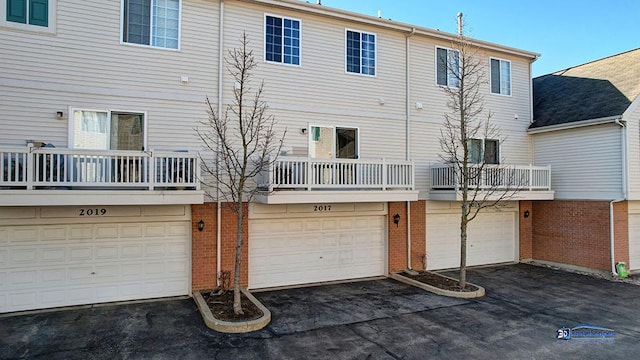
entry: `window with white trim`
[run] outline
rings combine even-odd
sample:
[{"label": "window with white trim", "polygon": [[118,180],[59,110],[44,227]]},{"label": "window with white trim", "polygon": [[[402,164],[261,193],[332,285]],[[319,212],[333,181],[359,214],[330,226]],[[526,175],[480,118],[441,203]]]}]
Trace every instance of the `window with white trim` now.
[{"label": "window with white trim", "polygon": [[123,0],[123,18],[122,41],[126,43],[173,49],[179,49],[180,25],[180,0]]},{"label": "window with white trim", "polygon": [[346,72],[374,76],[376,75],[376,34],[354,31],[350,30],[346,30]]},{"label": "window with white trim", "polygon": [[436,81],[437,85],[458,88],[460,85],[459,75],[460,73],[459,52],[458,50],[436,47]]},{"label": "window with white trim", "polygon": [[280,63],[295,65],[300,65],[300,21],[289,18],[266,15],[265,18],[265,61]]},{"label": "window with white trim", "polygon": [[133,150],[140,151],[144,150],[146,141],[145,126],[145,114],[143,113],[102,110],[92,110],[72,109],[71,124],[70,124],[73,142],[71,147],[81,149],[114,150]]},{"label": "window with white trim", "polygon": [[311,126],[310,139],[310,154],[312,158],[319,158],[330,159],[334,158],[343,159],[359,159],[359,132],[357,128],[318,126]]},{"label": "window with white trim", "polygon": [[507,60],[504,60],[492,58],[490,60],[490,68],[491,90],[491,94],[511,95],[511,62]]},{"label": "window with white trim", "polygon": [[499,164],[499,141],[492,139],[468,139],[468,149],[469,155],[468,159],[469,163],[480,164],[478,163],[493,164]]},{"label": "window with white trim", "polygon": [[54,25],[55,21],[56,0],[0,0],[0,26],[30,31],[45,32],[51,33],[55,31]]}]

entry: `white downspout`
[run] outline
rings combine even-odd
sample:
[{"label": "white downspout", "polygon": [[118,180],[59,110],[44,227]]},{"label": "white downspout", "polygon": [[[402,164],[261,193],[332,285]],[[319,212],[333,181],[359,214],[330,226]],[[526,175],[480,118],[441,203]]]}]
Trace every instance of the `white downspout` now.
[{"label": "white downspout", "polygon": [[[416,30],[412,28],[410,33],[406,34],[405,45],[405,57],[406,61],[405,65],[406,69],[405,77],[406,87],[406,160],[409,161],[411,156],[410,149],[410,144],[411,129],[410,125],[411,113],[410,99],[411,95],[410,80],[410,37],[414,35]],[[407,266],[410,271],[412,269],[411,254],[411,212],[410,210],[411,202],[408,200],[406,204],[407,208],[406,212],[407,216]]]},{"label": "white downspout", "polygon": [[615,259],[615,248],[614,215],[613,203],[625,201],[628,193],[627,188],[628,184],[627,177],[628,170],[627,169],[627,133],[625,124],[619,119],[615,121],[621,128],[621,133],[622,179],[622,188],[623,198],[612,200],[609,205],[610,215],[610,244],[611,270],[614,275],[618,276]]},{"label": "white downspout", "polygon": [[[219,28],[219,50],[218,59],[219,63],[218,70],[218,117],[221,118],[222,114],[222,107],[223,103],[222,99],[223,83],[222,85],[223,69],[223,56],[224,26],[224,0],[220,0]],[[218,182],[216,185],[216,193],[217,209],[216,213],[217,217],[216,242],[216,282],[218,288],[220,286],[221,260],[221,212],[220,189]],[[219,178],[220,169],[219,154],[221,150],[220,143],[218,140],[216,159],[216,173]]]}]

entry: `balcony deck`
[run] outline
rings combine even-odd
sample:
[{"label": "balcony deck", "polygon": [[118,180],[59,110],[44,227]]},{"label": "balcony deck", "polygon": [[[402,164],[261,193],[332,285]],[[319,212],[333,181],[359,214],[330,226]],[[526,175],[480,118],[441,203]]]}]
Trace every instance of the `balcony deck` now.
[{"label": "balcony deck", "polygon": [[203,203],[205,194],[200,190],[199,173],[199,159],[197,154],[186,152],[158,151],[121,151],[51,148],[30,147],[0,148],[0,206],[87,205],[91,204],[114,205],[139,205]]},{"label": "balcony deck", "polygon": [[302,157],[292,157],[284,156],[275,161],[257,180],[258,186],[264,190],[264,194],[255,199],[260,202],[270,204],[303,203],[356,202],[414,201],[418,199],[418,191],[414,190],[415,176],[413,163],[409,161],[388,161],[384,159],[374,160],[352,159],[317,159]]},{"label": "balcony deck", "polygon": [[[472,191],[479,190],[480,195],[488,194],[488,199],[495,199],[499,194],[510,193],[509,200],[553,200],[555,194],[551,189],[551,170],[549,166],[520,165],[503,164],[499,165],[491,165],[485,164],[484,166],[474,165],[470,166],[470,171],[480,171],[469,186]],[[453,164],[435,164],[430,167],[431,187],[429,198],[433,200],[456,201],[462,200],[462,195],[460,189],[460,174]]]}]

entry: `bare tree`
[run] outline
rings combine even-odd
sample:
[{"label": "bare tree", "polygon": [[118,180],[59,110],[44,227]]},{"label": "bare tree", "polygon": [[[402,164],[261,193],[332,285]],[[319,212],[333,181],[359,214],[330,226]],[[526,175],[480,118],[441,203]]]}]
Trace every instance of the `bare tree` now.
[{"label": "bare tree", "polygon": [[274,116],[267,113],[268,105],[262,99],[264,84],[262,81],[255,92],[251,86],[253,72],[257,66],[253,53],[249,48],[249,41],[246,33],[243,33],[239,48],[230,49],[225,57],[226,69],[234,80],[234,94],[232,102],[225,107],[224,114],[221,116],[207,97],[206,102],[209,117],[196,132],[207,150],[217,154],[214,164],[201,156],[203,173],[215,180],[220,196],[230,203],[232,209],[237,216],[237,232],[234,274],[234,296],[233,309],[236,314],[242,314],[240,286],[243,238],[243,223],[244,219],[243,202],[249,202],[260,191],[255,183],[256,177],[275,162],[280,152],[286,131],[280,138],[276,137],[274,127],[276,123]]},{"label": "bare tree", "polygon": [[446,86],[441,87],[448,97],[447,106],[450,112],[444,115],[445,121],[440,136],[441,160],[453,164],[450,176],[461,196],[460,229],[460,285],[462,289],[466,286],[468,224],[477,217],[482,209],[499,207],[499,203],[512,197],[519,189],[523,179],[518,179],[518,173],[515,169],[505,166],[491,165],[498,162],[491,159],[499,155],[484,151],[484,145],[489,139],[501,144],[507,139],[501,135],[499,127],[492,122],[492,112],[485,109],[484,97],[482,93],[487,86],[487,56],[483,56],[478,46],[474,45],[470,39],[465,36],[460,13],[458,19],[459,34],[452,43],[451,50],[440,51],[437,58],[440,74],[447,74]]}]

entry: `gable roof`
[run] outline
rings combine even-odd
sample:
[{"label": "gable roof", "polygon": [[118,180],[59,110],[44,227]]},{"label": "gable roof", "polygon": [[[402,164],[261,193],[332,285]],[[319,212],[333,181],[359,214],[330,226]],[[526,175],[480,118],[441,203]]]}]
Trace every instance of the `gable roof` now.
[{"label": "gable roof", "polygon": [[640,48],[622,53],[538,77],[533,79],[533,101],[534,121],[529,128],[534,128],[621,115],[640,94]]}]

